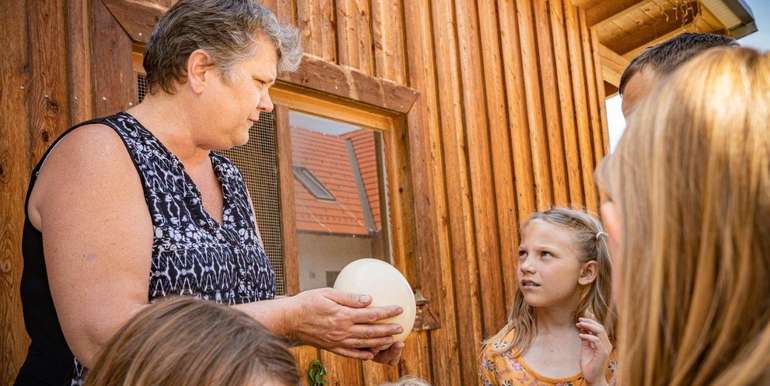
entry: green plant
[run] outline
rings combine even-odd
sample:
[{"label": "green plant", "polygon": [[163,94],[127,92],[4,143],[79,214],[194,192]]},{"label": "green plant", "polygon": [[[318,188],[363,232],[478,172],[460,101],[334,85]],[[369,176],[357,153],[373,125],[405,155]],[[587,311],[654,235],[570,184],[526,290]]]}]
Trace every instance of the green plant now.
[{"label": "green plant", "polygon": [[326,385],[326,380],[324,379],[327,373],[327,371],[323,365],[320,361],[316,359],[310,362],[307,372],[308,380],[308,384],[311,386],[322,386]]}]

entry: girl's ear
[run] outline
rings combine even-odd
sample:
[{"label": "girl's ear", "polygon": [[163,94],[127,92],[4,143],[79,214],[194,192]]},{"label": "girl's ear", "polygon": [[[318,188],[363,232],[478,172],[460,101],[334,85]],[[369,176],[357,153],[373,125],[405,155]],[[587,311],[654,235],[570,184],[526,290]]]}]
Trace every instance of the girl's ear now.
[{"label": "girl's ear", "polygon": [[578,283],[581,285],[587,285],[593,283],[596,279],[598,275],[598,261],[592,260],[583,264],[580,274],[578,278]]}]

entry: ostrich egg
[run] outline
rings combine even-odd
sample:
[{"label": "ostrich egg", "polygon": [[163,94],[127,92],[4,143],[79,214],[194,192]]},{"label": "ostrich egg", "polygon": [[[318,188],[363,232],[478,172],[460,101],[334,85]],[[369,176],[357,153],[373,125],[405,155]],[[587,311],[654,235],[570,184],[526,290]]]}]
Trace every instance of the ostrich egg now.
[{"label": "ostrich egg", "polygon": [[410,285],[404,276],[393,266],[379,259],[363,258],[350,263],[341,270],[334,284],[334,288],[346,292],[369,295],[373,298],[370,306],[387,306],[394,305],[399,306],[403,309],[403,313],[395,317],[382,320],[376,323],[392,323],[401,325],[403,329],[402,333],[393,337],[398,341],[404,342],[413,328],[416,315],[416,300]]}]

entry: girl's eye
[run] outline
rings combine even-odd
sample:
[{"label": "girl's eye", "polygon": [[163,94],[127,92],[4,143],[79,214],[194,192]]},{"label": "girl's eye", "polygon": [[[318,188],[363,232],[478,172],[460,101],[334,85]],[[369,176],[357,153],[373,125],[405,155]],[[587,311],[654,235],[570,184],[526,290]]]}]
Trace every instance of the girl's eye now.
[{"label": "girl's eye", "polygon": [[548,251],[543,251],[542,254],[543,257],[554,257],[552,253]]},{"label": "girl's eye", "polygon": [[520,250],[519,249],[518,254],[519,258],[521,258],[526,257],[527,253],[526,250],[522,250],[524,249]]}]

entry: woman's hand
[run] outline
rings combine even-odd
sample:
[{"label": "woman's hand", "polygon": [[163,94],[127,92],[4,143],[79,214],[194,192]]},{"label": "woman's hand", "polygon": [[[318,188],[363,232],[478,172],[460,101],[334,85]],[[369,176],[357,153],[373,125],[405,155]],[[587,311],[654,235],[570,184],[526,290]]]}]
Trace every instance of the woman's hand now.
[{"label": "woman's hand", "polygon": [[[373,324],[377,321],[399,315],[404,311],[399,306],[367,307],[371,302],[371,297],[339,291],[329,288],[323,288],[303,292],[287,299],[291,304],[284,317],[288,335],[296,340],[346,356],[366,360],[372,359],[384,363],[397,362],[403,345],[397,345],[393,336],[402,332],[401,326],[396,324]],[[371,349],[390,345],[392,347],[380,353]]]},{"label": "woman's hand", "polygon": [[580,318],[577,327],[581,332],[579,336],[582,342],[581,355],[581,369],[584,378],[589,385],[606,385],[605,373],[608,366],[609,356],[613,349],[606,331],[603,325],[592,319],[588,318]]}]

